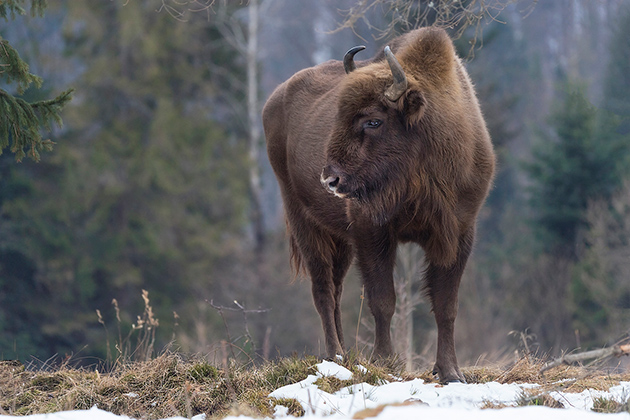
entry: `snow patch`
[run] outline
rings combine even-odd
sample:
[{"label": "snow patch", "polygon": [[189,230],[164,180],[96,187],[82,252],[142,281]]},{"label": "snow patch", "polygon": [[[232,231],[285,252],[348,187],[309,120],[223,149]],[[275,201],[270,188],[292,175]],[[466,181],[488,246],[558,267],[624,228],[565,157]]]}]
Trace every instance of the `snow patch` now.
[{"label": "snow patch", "polygon": [[329,361],[324,361],[316,365],[318,371],[321,376],[327,377],[332,376],[337,378],[341,380],[348,380],[352,379],[352,372],[346,368],[336,363]]}]

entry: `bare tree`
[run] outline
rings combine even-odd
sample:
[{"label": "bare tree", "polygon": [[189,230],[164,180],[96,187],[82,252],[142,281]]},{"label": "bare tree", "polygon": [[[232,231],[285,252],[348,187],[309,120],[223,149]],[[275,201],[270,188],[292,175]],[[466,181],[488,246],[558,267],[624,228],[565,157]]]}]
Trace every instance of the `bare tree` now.
[{"label": "bare tree", "polygon": [[[464,1],[442,0],[359,0],[345,14],[344,21],[337,30],[349,28],[354,30],[359,21],[365,24],[379,37],[386,37],[398,31],[403,32],[416,28],[426,26],[438,26],[453,29],[455,37],[459,37],[469,28],[474,28],[474,34],[471,38],[471,49],[480,41],[483,29],[482,23],[489,21],[500,21],[500,15],[510,4],[523,3],[522,13],[529,14],[539,0],[476,0]],[[375,26],[373,15],[381,16],[385,15],[390,18],[385,20],[384,26]],[[384,20],[379,19],[379,23]]]},{"label": "bare tree", "polygon": [[248,13],[249,17],[248,24],[248,33],[246,46],[247,78],[247,107],[249,131],[249,156],[251,161],[249,178],[252,197],[252,216],[256,249],[259,254],[264,243],[264,225],[262,211],[262,191],[260,169],[259,163],[261,152],[263,148],[261,134],[260,107],[258,76],[258,34],[259,12],[258,0],[249,0]]},{"label": "bare tree", "polygon": [[[630,271],[630,202],[630,181],[626,181],[623,186],[610,200],[601,199],[590,202],[586,215],[588,225],[580,245],[580,251],[583,256],[575,272],[575,282],[581,286],[583,294],[587,296],[588,300],[574,296],[572,312],[581,314],[576,320],[575,329],[583,328],[582,334],[588,334],[590,329],[591,340],[599,338],[599,341],[608,341],[624,332],[630,334],[629,326],[630,314],[630,283],[627,278]],[[589,310],[579,307],[588,303],[594,307]],[[591,313],[597,308],[599,320]]]},{"label": "bare tree", "polygon": [[421,266],[423,258],[422,250],[417,246],[413,244],[405,244],[398,247],[397,256],[397,262],[394,276],[397,299],[396,309],[393,320],[393,341],[396,353],[404,357],[406,368],[410,372],[413,368],[414,355],[413,324],[413,315],[414,309],[421,301],[421,296],[414,284],[419,283],[421,276]]},{"label": "bare tree", "polygon": [[[259,0],[249,0],[247,7],[247,27],[242,24],[243,16],[231,9],[227,0],[222,0],[216,3],[216,19],[217,27],[226,41],[245,58],[246,66],[246,76],[247,82],[245,86],[247,126],[250,164],[249,168],[249,182],[251,197],[251,219],[253,228],[254,246],[257,256],[262,250],[265,236],[262,209],[262,194],[260,162],[261,151],[263,147],[262,143],[260,115],[261,107],[259,95],[258,52],[258,28],[260,11]],[[237,12],[243,10],[237,8]]]},{"label": "bare tree", "polygon": [[[246,82],[240,81],[234,81],[234,86],[238,86],[246,98],[244,110],[239,101],[232,101],[231,106],[247,132],[250,164],[249,169],[249,185],[251,197],[251,218],[254,241],[254,248],[257,255],[261,253],[265,239],[265,233],[262,209],[262,188],[260,163],[263,144],[260,116],[262,109],[259,95],[258,46],[259,18],[261,11],[261,2],[263,6],[270,1],[251,0],[239,2],[231,2],[227,0],[162,0],[158,12],[165,11],[174,18],[181,21],[187,21],[191,14],[205,14],[208,20],[212,21],[224,40],[244,58],[246,71]],[[213,68],[213,70],[224,72],[224,69]]]}]

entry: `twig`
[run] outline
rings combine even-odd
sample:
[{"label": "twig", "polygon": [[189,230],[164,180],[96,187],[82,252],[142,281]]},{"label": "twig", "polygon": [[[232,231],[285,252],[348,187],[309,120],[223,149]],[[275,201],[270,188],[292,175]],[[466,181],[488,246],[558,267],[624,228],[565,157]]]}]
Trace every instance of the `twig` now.
[{"label": "twig", "polygon": [[248,310],[236,300],[234,302],[237,308],[232,308],[214,304],[213,300],[208,302],[211,307],[217,310],[223,321],[225,328],[228,341],[230,345],[230,351],[234,359],[236,358],[232,347],[236,347],[245,354],[246,354],[244,350],[234,344],[229,332],[227,321],[224,315],[224,311],[241,312],[243,316],[245,332],[246,342],[251,342],[255,353],[256,349],[255,343],[249,331],[247,315],[249,313],[262,313],[269,312],[269,309]]},{"label": "twig", "polygon": [[236,301],[234,301],[234,302],[237,307],[238,308],[223,307],[225,306],[215,305],[212,299],[209,302],[207,301],[214,309],[219,310],[230,311],[234,312],[257,313],[263,313],[268,312],[271,310],[269,309],[245,309],[241,304]]},{"label": "twig", "polygon": [[[223,321],[226,332],[227,339],[231,344],[231,339],[227,322],[223,313],[223,309],[228,309],[221,306],[215,306],[212,300],[209,303],[213,308],[217,310]],[[232,358],[234,359],[236,358],[231,346],[230,345],[230,350],[232,354]]]},{"label": "twig", "polygon": [[626,356],[630,355],[630,344],[625,344],[623,345],[617,345],[607,348],[583,352],[582,353],[570,354],[565,355],[546,364],[540,371],[541,374],[554,367],[566,364],[570,364],[590,359],[604,359],[612,356],[619,357],[626,355]]},{"label": "twig", "polygon": [[[255,342],[252,338],[249,329],[247,316],[248,310],[245,309],[238,301],[234,300],[234,304],[240,309],[243,315],[244,324],[245,332],[247,340],[246,342],[249,341],[252,345],[252,351],[255,353],[257,349],[256,348]],[[264,310],[259,310],[259,312],[264,312]]]}]

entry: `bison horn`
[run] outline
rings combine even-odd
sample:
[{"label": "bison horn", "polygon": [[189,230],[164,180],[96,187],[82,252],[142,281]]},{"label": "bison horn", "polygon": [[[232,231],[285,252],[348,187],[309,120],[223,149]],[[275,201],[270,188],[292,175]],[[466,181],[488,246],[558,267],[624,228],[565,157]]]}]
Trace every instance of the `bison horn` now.
[{"label": "bison horn", "polygon": [[389,46],[386,46],[384,50],[386,58],[390,67],[393,76],[394,82],[385,92],[385,96],[391,101],[397,101],[407,89],[407,79],[404,70],[392,52]]},{"label": "bison horn", "polygon": [[354,55],[360,51],[364,50],[367,47],[363,46],[355,46],[346,52],[343,59],[344,67],[346,74],[350,73],[356,69],[356,66],[353,59]]}]

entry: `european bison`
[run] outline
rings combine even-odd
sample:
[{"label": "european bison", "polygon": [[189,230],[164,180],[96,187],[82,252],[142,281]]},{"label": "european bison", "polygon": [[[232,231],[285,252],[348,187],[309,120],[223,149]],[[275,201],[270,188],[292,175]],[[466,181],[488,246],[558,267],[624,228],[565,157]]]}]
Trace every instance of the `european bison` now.
[{"label": "european bison", "polygon": [[457,365],[454,343],[454,323],[457,312],[459,283],[473,244],[477,214],[488,192],[493,175],[495,160],[492,144],[469,77],[444,29],[422,28],[399,37],[372,59],[355,64],[352,57],[364,47],[356,47],[347,52],[343,63],[333,60],[298,72],[275,90],[264,107],[263,118],[269,158],[280,185],[285,208],[293,265],[298,270],[305,268],[311,277],[314,302],[322,321],[328,357],[344,353],[340,307],[343,279],[355,255],[361,272],[370,309],[375,319],[375,356],[386,357],[392,354],[390,323],[397,303],[392,279],[398,242],[415,242],[424,248],[427,262],[425,281],[438,329],[437,357],[434,370],[442,382],[465,381]]}]

